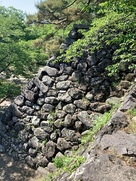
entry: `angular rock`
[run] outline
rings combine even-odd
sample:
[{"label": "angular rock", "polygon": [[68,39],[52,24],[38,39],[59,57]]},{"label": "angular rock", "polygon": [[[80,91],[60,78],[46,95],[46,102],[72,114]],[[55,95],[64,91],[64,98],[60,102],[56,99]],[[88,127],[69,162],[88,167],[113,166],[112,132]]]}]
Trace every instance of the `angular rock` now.
[{"label": "angular rock", "polygon": [[67,149],[71,148],[71,146],[69,142],[68,142],[63,138],[58,138],[57,143],[57,148],[61,151],[63,151]]},{"label": "angular rock", "polygon": [[47,159],[48,157],[48,159],[53,157],[56,151],[56,144],[52,141],[48,141],[45,146],[45,147],[42,148],[42,150],[44,154],[46,157]]},{"label": "angular rock", "polygon": [[87,111],[82,111],[78,113],[77,116],[77,117],[88,129],[92,127],[92,118],[91,120],[89,113],[88,115]]},{"label": "angular rock", "polygon": [[115,153],[119,155],[136,156],[136,136],[131,134],[128,134],[122,131],[116,131],[118,132],[111,134],[113,135],[109,135],[107,134],[102,137],[100,144],[102,150],[113,149]]},{"label": "angular rock", "polygon": [[90,101],[92,101],[94,96],[93,95],[92,93],[88,92],[85,97]]},{"label": "angular rock", "polygon": [[45,94],[48,90],[49,89],[48,86],[47,86],[41,81],[36,77],[35,77],[33,81],[34,81],[35,85],[39,88],[41,92]]},{"label": "angular rock", "polygon": [[72,98],[71,97],[68,93],[69,92],[67,92],[63,94],[59,94],[58,96],[58,100],[63,102],[70,103],[72,102]]},{"label": "angular rock", "polygon": [[48,104],[56,105],[58,103],[58,99],[54,97],[46,97],[45,99],[45,103]]},{"label": "angular rock", "polygon": [[65,81],[68,79],[68,75],[62,75],[56,78],[56,82]]},{"label": "angular rock", "polygon": [[44,99],[45,100],[44,98],[40,98],[37,100],[37,104],[40,106],[41,106],[45,103]]},{"label": "angular rock", "polygon": [[31,138],[28,142],[28,146],[36,149],[40,149],[38,148],[41,147],[41,145],[38,138],[35,136]]},{"label": "angular rock", "polygon": [[61,128],[63,126],[63,122],[62,119],[58,119],[54,122],[54,126],[57,128]]},{"label": "angular rock", "polygon": [[43,105],[41,110],[44,112],[50,112],[54,110],[54,106],[50,104],[45,104]]},{"label": "angular rock", "polygon": [[67,114],[65,117],[63,124],[65,127],[72,127],[74,125],[75,121],[74,119],[73,119],[71,114]]},{"label": "angular rock", "polygon": [[62,82],[58,82],[56,85],[56,88],[59,90],[66,90],[70,87],[71,81],[60,81]]},{"label": "angular rock", "polygon": [[43,75],[47,75],[51,77],[56,77],[58,74],[58,70],[56,68],[48,67],[50,66],[45,66],[44,68],[39,75],[40,78],[41,74]]},{"label": "angular rock", "polygon": [[85,110],[87,110],[88,107],[90,103],[88,102],[90,101],[84,100],[79,99],[81,100],[76,100],[74,101],[74,105],[78,108]]},{"label": "angular rock", "polygon": [[59,110],[57,111],[56,112],[57,119],[58,117],[60,119],[65,117],[66,113],[66,112],[62,110]]},{"label": "angular rock", "polygon": [[28,100],[32,102],[35,102],[37,97],[37,93],[34,93],[33,91],[25,89],[25,91],[24,89],[22,93],[24,97]]},{"label": "angular rock", "polygon": [[72,130],[65,128],[63,128],[61,132],[63,138],[65,138],[67,142],[68,141],[74,142],[78,141],[78,140],[80,136],[79,134],[74,131],[76,130]]},{"label": "angular rock", "polygon": [[67,104],[67,105],[63,107],[63,109],[66,113],[70,113],[73,114],[75,112],[76,106],[72,104]]},{"label": "angular rock", "polygon": [[25,100],[23,96],[21,95],[19,96],[17,96],[14,101],[14,103],[18,105],[18,106],[22,106],[23,105]]},{"label": "angular rock", "polygon": [[46,132],[41,128],[35,128],[34,130],[34,134],[37,138],[41,140],[45,140],[45,139],[49,138],[49,134]]},{"label": "angular rock", "polygon": [[39,154],[36,158],[36,166],[39,167],[46,167],[47,166],[49,161],[48,161],[46,157],[41,154]]},{"label": "angular rock", "polygon": [[47,96],[48,96],[51,97],[49,96],[57,97],[58,93],[56,89],[49,89],[48,93],[47,91]]},{"label": "angular rock", "polygon": [[51,86],[53,83],[53,79],[51,77],[47,76],[43,76],[42,79],[43,84],[45,84],[47,86]]},{"label": "angular rock", "polygon": [[40,118],[36,117],[38,116],[33,116],[31,122],[32,120],[32,124],[36,127],[38,127],[40,124]]},{"label": "angular rock", "polygon": [[81,98],[83,93],[82,92],[82,91],[76,88],[72,88],[68,90],[68,94],[74,99],[78,99]]},{"label": "angular rock", "polygon": [[32,168],[36,168],[36,159],[32,158],[29,154],[29,156],[27,156],[25,160],[28,165]]},{"label": "angular rock", "polygon": [[111,134],[116,131],[122,128],[124,128],[129,125],[127,118],[123,112],[119,111],[117,111],[112,117],[109,122],[105,125],[106,126],[102,128],[98,137],[98,142],[100,138],[101,139],[103,135],[107,134]]}]

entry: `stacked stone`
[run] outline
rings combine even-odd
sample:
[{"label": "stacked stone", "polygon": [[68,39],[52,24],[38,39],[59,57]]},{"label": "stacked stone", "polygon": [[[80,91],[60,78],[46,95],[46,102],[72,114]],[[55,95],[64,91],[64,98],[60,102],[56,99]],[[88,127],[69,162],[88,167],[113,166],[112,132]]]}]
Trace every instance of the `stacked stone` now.
[{"label": "stacked stone", "polygon": [[[80,142],[80,137],[85,130],[92,128],[93,121],[95,117],[109,110],[111,106],[104,102],[111,93],[112,79],[109,79],[104,69],[111,63],[112,59],[100,57],[100,55],[107,55],[104,57],[109,57],[111,52],[103,49],[96,57],[90,55],[88,50],[85,50],[83,58],[74,57],[71,63],[64,63],[60,62],[54,64],[55,57],[50,59],[48,63],[38,75],[32,79],[22,91],[21,95],[15,98],[14,102],[8,109],[3,116],[0,122],[0,142],[8,153],[9,154],[14,157],[24,159],[30,166],[35,168],[39,166],[46,167],[49,162],[60,153],[65,154],[70,148],[77,149]],[[122,87],[117,89],[112,95],[123,96],[123,90],[127,88],[134,76],[134,74],[128,72],[128,79],[122,83],[123,88]],[[69,37],[75,41],[82,36],[74,29],[70,32]],[[68,40],[67,38],[66,44],[67,48],[69,45]],[[78,29],[82,27],[74,27]]]},{"label": "stacked stone", "polygon": [[[33,78],[24,89],[21,95],[15,98],[14,103],[10,106],[10,110],[8,116],[4,117],[3,122],[6,126],[4,131],[7,138],[3,136],[2,141],[8,152],[13,156],[24,157],[30,166],[34,167],[39,166],[46,166],[58,152],[65,153],[65,151],[71,148],[77,149],[80,142],[81,133],[92,127],[92,120],[94,119],[94,115],[92,112],[102,113],[110,109],[110,106],[98,101],[105,99],[104,91],[100,93],[100,91],[94,93],[93,86],[102,86],[105,79],[97,75],[97,77],[91,77],[92,72],[90,66],[90,59],[85,61],[75,58],[73,62],[68,64],[61,62],[59,66],[53,65],[50,61],[46,67],[38,73],[37,77]],[[9,138],[7,135],[8,131]]]}]

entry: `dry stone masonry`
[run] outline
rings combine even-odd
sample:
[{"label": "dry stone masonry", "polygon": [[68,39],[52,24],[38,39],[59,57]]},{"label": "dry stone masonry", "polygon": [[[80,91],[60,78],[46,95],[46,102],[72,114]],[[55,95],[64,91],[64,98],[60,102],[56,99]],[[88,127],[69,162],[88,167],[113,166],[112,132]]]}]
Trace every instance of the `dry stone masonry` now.
[{"label": "dry stone masonry", "polygon": [[[32,79],[22,91],[21,95],[15,98],[14,102],[12,104],[6,111],[1,118],[0,125],[0,148],[16,159],[21,159],[26,161],[31,167],[36,168],[40,166],[45,168],[58,153],[64,154],[71,148],[76,150],[80,143],[81,134],[87,129],[91,129],[95,114],[99,116],[99,115],[111,109],[111,105],[104,101],[110,96],[119,96],[123,94],[124,89],[121,88],[111,94],[112,83],[112,79],[108,77],[104,70],[107,65],[111,63],[111,60],[107,59],[99,58],[92,56],[86,51],[82,58],[74,57],[71,63],[66,63],[61,62],[57,63],[52,63],[56,58],[51,58],[45,67],[39,72],[37,76]],[[131,79],[135,78],[133,74],[128,72],[128,74],[132,74]],[[130,82],[126,81],[125,85]],[[106,50],[102,50],[107,54]]]}]

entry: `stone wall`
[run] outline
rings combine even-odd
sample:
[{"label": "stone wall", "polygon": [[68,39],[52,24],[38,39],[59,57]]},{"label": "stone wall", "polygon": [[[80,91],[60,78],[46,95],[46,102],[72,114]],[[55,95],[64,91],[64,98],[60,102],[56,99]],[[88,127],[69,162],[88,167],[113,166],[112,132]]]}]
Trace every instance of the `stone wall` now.
[{"label": "stone wall", "polygon": [[[94,118],[100,115],[106,111],[110,110],[111,106],[104,101],[111,95],[112,83],[112,79],[108,77],[105,71],[106,66],[111,63],[111,59],[98,58],[91,56],[87,50],[82,58],[74,57],[71,63],[53,63],[54,59],[50,59],[47,65],[39,72],[37,76],[32,79],[22,91],[21,95],[15,98],[15,100],[2,117],[0,124],[0,142],[6,152],[13,157],[17,159],[23,159],[32,167],[36,168],[39,166],[46,167],[49,162],[51,162],[54,157],[60,153],[63,154],[70,149],[77,149],[80,143],[80,139],[83,132],[88,129],[91,129]],[[131,85],[129,81],[124,81],[123,87],[117,88],[117,91],[112,91],[112,95],[120,96],[124,94],[124,89],[128,88],[127,85]],[[132,73],[131,80],[134,76]],[[129,76],[131,73],[127,72]]]}]

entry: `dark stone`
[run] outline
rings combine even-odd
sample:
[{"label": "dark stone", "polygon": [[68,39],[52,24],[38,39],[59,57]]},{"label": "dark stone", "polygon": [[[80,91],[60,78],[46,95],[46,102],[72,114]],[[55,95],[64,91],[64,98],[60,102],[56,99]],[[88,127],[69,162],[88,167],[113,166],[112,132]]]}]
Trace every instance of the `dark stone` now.
[{"label": "dark stone", "polygon": [[41,81],[36,77],[35,77],[33,81],[34,81],[35,84],[40,90],[42,92],[45,94],[48,90],[48,86],[47,86]]},{"label": "dark stone", "polygon": [[50,104],[45,104],[43,105],[41,110],[44,112],[50,112],[54,110],[54,106]]},{"label": "dark stone", "polygon": [[48,157],[48,159],[53,157],[56,151],[56,144],[52,141],[47,142],[46,144],[42,149],[43,152],[46,157],[47,159]]},{"label": "dark stone", "polygon": [[71,81],[60,81],[62,82],[58,82],[56,85],[56,88],[59,90],[66,90],[70,87]]},{"label": "dark stone", "polygon": [[43,140],[48,139],[49,138],[49,134],[46,132],[41,128],[35,128],[34,130],[34,134],[38,139]]},{"label": "dark stone", "polygon": [[48,76],[43,76],[42,80],[43,84],[45,84],[47,86],[52,86],[53,82],[53,79]]},{"label": "dark stone", "polygon": [[68,142],[63,138],[58,138],[57,143],[57,148],[61,151],[63,151],[67,149],[71,148],[70,143]]},{"label": "dark stone", "polygon": [[67,104],[67,105],[63,107],[63,109],[66,113],[70,113],[73,114],[75,112],[76,106],[72,104]]},{"label": "dark stone", "polygon": [[33,91],[25,89],[25,91],[24,89],[22,93],[24,97],[28,100],[32,102],[35,102],[37,98],[37,93],[34,93]]}]

